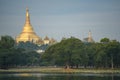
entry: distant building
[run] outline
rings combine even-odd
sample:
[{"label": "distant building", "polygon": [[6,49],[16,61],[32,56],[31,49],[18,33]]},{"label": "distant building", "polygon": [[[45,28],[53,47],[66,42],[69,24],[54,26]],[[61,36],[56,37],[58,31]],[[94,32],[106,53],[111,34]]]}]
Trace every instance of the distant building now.
[{"label": "distant building", "polygon": [[50,41],[48,37],[46,36],[44,39],[44,44],[50,44]]},{"label": "distant building", "polygon": [[95,41],[93,40],[91,31],[89,31],[88,36],[88,37],[83,39],[83,42],[92,43]]},{"label": "distant building", "polygon": [[48,44],[52,44],[56,42],[57,41],[53,39],[49,39],[47,36],[42,40],[43,39],[39,37],[34,31],[32,26],[30,22],[30,17],[28,7],[26,10],[26,17],[25,24],[24,24],[22,32],[16,37],[16,41],[17,43],[22,42],[28,42],[26,41],[32,42],[39,45]]}]

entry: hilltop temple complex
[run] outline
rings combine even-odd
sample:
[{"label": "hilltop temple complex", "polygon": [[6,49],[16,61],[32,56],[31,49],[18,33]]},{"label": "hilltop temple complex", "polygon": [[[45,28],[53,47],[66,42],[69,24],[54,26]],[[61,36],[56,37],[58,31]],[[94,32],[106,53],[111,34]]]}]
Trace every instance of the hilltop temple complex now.
[{"label": "hilltop temple complex", "polygon": [[[22,32],[16,37],[16,43],[23,42],[27,42],[27,41],[40,45],[52,44],[56,43],[56,40],[52,38],[51,39],[47,36],[44,38],[43,39],[40,37],[35,33],[30,21],[30,16],[28,8],[26,10],[26,17],[25,24],[24,24]],[[88,36],[88,37],[83,39],[83,42],[86,42],[91,43],[95,41],[93,40],[91,31],[89,31]]]},{"label": "hilltop temple complex", "polygon": [[52,38],[53,39],[49,39],[47,36],[43,39],[40,37],[35,33],[30,21],[30,16],[28,8],[26,10],[26,17],[25,24],[24,24],[22,32],[16,37],[16,43],[23,42],[28,42],[26,41],[32,42],[39,45],[46,44],[52,44],[56,42],[56,40]]}]

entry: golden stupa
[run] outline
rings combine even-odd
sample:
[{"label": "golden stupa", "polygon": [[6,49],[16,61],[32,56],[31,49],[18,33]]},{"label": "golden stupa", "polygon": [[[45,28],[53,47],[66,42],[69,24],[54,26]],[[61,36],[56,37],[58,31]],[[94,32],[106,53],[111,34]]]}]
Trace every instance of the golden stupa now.
[{"label": "golden stupa", "polygon": [[29,41],[35,43],[36,43],[41,40],[39,36],[37,36],[33,29],[31,24],[30,21],[30,17],[28,7],[26,10],[26,18],[24,26],[22,32],[20,33],[21,34],[16,37],[16,42],[18,43],[22,41],[24,42]]},{"label": "golden stupa", "polygon": [[88,36],[87,38],[84,38],[84,42],[93,43],[94,41],[92,37],[92,35],[91,31],[89,31]]}]

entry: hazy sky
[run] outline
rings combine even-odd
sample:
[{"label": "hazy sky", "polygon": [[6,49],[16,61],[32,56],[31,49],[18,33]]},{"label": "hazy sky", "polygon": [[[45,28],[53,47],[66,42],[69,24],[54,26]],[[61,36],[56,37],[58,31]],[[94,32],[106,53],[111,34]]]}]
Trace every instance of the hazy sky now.
[{"label": "hazy sky", "polygon": [[120,41],[120,0],[0,0],[0,35],[9,35],[14,37],[20,34],[24,25],[25,21],[26,6],[27,7],[29,8],[30,17],[32,26],[33,26],[34,30],[40,37],[44,38],[46,35],[51,38],[54,38],[59,41],[63,38],[61,37],[68,37],[73,36],[83,40],[83,38],[87,37],[88,35],[89,30],[91,30],[93,38],[95,41],[99,41],[102,38],[107,37],[111,39],[116,39]]}]

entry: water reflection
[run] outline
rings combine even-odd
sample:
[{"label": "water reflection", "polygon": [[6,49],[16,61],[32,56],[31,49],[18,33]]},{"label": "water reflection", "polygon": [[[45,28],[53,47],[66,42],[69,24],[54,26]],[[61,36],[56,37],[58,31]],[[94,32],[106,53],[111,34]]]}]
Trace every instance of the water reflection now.
[{"label": "water reflection", "polygon": [[5,74],[0,74],[0,80],[120,80],[120,74],[50,74],[36,73],[14,73],[8,74],[10,73],[3,73]]}]

